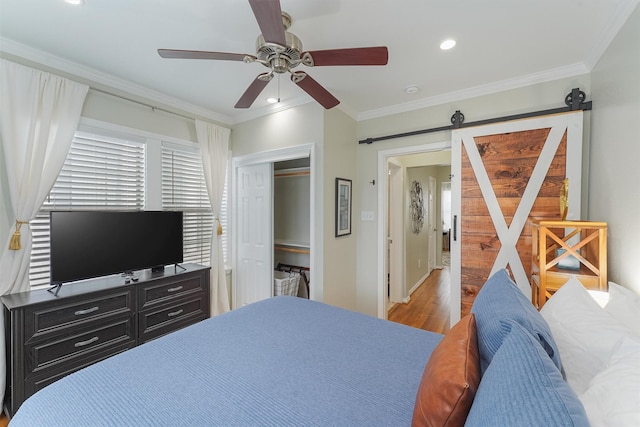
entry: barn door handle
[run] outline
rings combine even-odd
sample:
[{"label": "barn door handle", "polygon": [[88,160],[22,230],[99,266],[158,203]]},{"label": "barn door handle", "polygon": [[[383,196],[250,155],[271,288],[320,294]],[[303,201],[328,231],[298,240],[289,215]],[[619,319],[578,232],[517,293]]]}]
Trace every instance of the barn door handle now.
[{"label": "barn door handle", "polygon": [[456,241],[457,241],[457,215],[454,215],[453,218],[453,240]]}]

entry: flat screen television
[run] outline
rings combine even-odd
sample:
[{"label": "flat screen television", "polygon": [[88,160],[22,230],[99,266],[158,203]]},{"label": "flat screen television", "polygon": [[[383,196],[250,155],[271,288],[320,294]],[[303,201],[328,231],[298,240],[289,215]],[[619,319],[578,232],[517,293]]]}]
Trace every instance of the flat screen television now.
[{"label": "flat screen television", "polygon": [[183,263],[183,213],[178,211],[52,211],[50,215],[50,269],[52,286],[68,282],[150,268],[164,268],[165,265]]}]

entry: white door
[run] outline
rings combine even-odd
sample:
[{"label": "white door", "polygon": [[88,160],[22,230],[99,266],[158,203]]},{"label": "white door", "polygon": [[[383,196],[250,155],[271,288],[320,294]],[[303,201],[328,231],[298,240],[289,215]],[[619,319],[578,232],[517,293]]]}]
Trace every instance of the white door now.
[{"label": "white door", "polygon": [[403,220],[404,205],[403,200],[403,168],[390,162],[388,163],[389,179],[389,201],[388,210],[389,220],[388,233],[389,255],[389,300],[393,303],[402,302],[404,291],[404,260],[403,251],[404,247]]},{"label": "white door", "polygon": [[437,234],[435,202],[436,192],[436,179],[430,175],[428,178],[427,210],[428,220],[428,274],[436,268],[436,250]]},{"label": "white door", "polygon": [[238,167],[236,179],[237,184],[236,213],[237,246],[234,288],[234,308],[271,297],[273,293],[273,247],[272,243],[273,223],[272,218],[273,206],[273,163],[262,163],[255,165]]}]

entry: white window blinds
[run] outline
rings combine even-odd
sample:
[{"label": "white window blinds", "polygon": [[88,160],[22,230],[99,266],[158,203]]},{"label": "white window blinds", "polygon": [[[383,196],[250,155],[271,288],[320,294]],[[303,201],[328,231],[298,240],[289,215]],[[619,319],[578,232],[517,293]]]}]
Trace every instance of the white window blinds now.
[{"label": "white window blinds", "polygon": [[140,210],[144,209],[145,149],[144,143],[77,132],[59,176],[38,214],[35,220],[31,222],[33,234],[33,245],[31,257],[30,278],[31,286],[35,286],[49,284],[49,212],[53,210]]},{"label": "white window blinds", "polygon": [[170,210],[183,211],[184,247],[184,261],[210,265],[211,232],[213,223],[213,217],[204,179],[201,156],[198,147],[193,147],[163,142],[162,147],[162,210]]}]

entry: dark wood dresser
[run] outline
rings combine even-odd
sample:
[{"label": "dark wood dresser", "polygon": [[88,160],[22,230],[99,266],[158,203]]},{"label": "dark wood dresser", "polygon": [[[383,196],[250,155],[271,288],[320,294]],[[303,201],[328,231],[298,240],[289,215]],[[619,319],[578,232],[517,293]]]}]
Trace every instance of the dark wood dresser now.
[{"label": "dark wood dresser", "polygon": [[47,385],[73,372],[148,341],[210,317],[210,267],[185,263],[181,267],[169,266],[159,272],[144,270],[136,272],[137,281],[127,281],[121,276],[109,276],[63,285],[57,295],[44,289],[2,296],[4,312],[7,365],[7,386],[5,396],[5,408],[11,417],[25,399]]}]

